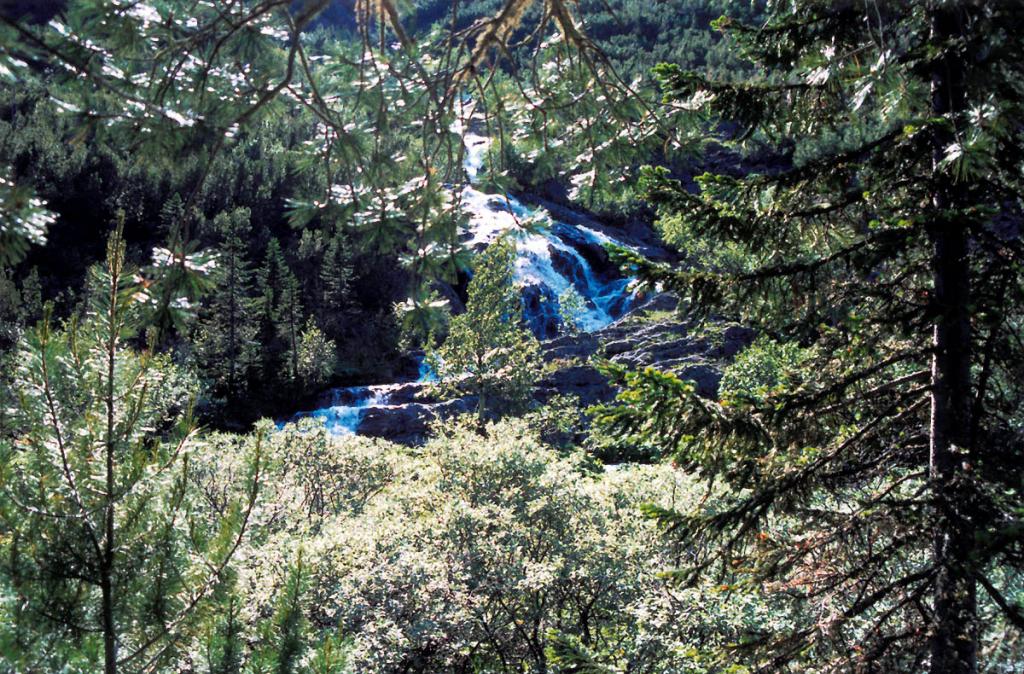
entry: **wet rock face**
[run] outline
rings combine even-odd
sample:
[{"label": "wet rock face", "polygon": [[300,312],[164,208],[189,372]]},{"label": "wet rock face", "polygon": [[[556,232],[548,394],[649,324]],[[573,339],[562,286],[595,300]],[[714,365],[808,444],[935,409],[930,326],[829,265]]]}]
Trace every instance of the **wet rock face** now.
[{"label": "wet rock face", "polygon": [[558,370],[540,380],[534,396],[541,402],[545,402],[557,395],[568,395],[578,397],[581,406],[589,406],[594,404],[611,400],[615,392],[606,379],[595,367],[588,365],[575,365]]},{"label": "wet rock face", "polygon": [[554,338],[560,332],[561,320],[558,313],[558,302],[550,288],[537,284],[522,287],[522,304],[524,321],[532,333],[540,340]]},{"label": "wet rock face", "polygon": [[710,398],[717,396],[722,367],[753,340],[755,334],[753,330],[739,326],[726,326],[717,339],[691,335],[689,327],[673,318],[651,321],[643,318],[644,313],[672,311],[677,303],[670,296],[662,295],[650,299],[621,320],[591,334],[559,337],[543,343],[545,361],[556,363],[566,362],[566,366],[545,377],[538,383],[537,398],[543,402],[558,394],[578,395],[583,406],[610,401],[616,393],[593,364],[594,357],[605,358],[633,369],[651,367],[674,373],[682,379],[693,381],[699,395]]},{"label": "wet rock face", "polygon": [[620,271],[612,262],[606,250],[597,240],[583,235],[580,230],[561,222],[556,222],[551,230],[563,241],[571,245],[589,266],[597,280],[603,283],[608,283],[622,276]]},{"label": "wet rock face", "polygon": [[553,269],[558,273],[564,277],[574,286],[578,289],[587,287],[586,274],[579,261],[579,259],[567,252],[556,248],[549,248]]}]

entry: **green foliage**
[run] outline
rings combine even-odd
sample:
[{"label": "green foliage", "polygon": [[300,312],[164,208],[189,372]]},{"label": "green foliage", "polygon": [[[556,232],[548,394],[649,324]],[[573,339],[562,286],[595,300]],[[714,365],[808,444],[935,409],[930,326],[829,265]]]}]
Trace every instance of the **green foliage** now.
[{"label": "green foliage", "polygon": [[1003,245],[1019,249],[1020,235],[999,223],[1018,217],[1003,196],[1020,193],[1020,175],[1000,159],[1024,154],[1019,134],[1007,130],[1022,119],[1018,83],[1022,81],[1019,15],[995,5],[917,2],[882,4],[810,2],[780,3],[764,24],[726,18],[716,22],[758,67],[740,82],[708,70],[668,64],[656,68],[683,146],[691,147],[711,169],[686,185],[665,168],[646,168],[641,186],[659,213],[662,233],[686,255],[685,265],[654,263],[628,250],[613,254],[650,286],[677,291],[692,324],[732,319],[773,337],[759,341],[726,370],[717,401],[700,398],[692,385],[666,373],[608,368],[624,388],[615,406],[595,411],[600,427],[618,443],[643,454],[666,456],[709,483],[707,506],[648,510],[688,552],[674,577],[685,583],[717,578],[725,585],[760,588],[794,620],[779,630],[748,630],[729,659],[737,667],[801,671],[976,671],[978,664],[1000,669],[1014,656],[985,645],[1001,640],[1022,618],[989,577],[1020,577],[1019,554],[977,543],[1021,508],[1019,461],[1001,448],[1020,439],[1018,368],[1022,355],[1015,333],[985,319],[998,313],[1017,326],[1024,289],[1019,265],[997,251]]},{"label": "green foliage", "polygon": [[428,360],[444,388],[466,391],[476,396],[478,416],[482,419],[488,411],[524,410],[530,403],[531,387],[539,369],[539,345],[530,332],[522,326],[519,290],[514,283],[513,268],[515,253],[514,243],[506,238],[492,244],[479,256],[469,286],[466,312],[451,319],[447,337],[441,346],[429,353]]},{"label": "green foliage", "polygon": [[[198,241],[184,241],[175,231],[168,235],[167,246],[154,248],[152,254],[152,263],[146,271],[148,300],[150,307],[150,316],[146,319],[155,329],[159,339],[167,339],[173,332],[186,335],[195,316],[198,301],[214,287],[212,277],[218,262],[209,252],[200,251]],[[123,219],[123,214],[119,213],[119,219]]]},{"label": "green foliage", "polygon": [[261,369],[262,373],[275,373],[282,370],[285,375],[281,378],[294,384],[299,377],[300,344],[304,312],[302,307],[300,283],[286,262],[282,249],[276,239],[272,239],[268,245],[264,262],[257,272],[257,280],[260,293],[259,304],[259,322],[258,335],[263,344]]},{"label": "green foliage", "polygon": [[50,211],[46,209],[46,202],[35,196],[31,189],[23,185],[18,185],[6,178],[0,177],[0,266],[12,265],[21,261],[27,253],[30,245],[41,245],[45,243],[47,230],[57,217]]},{"label": "green foliage", "polygon": [[576,334],[581,330],[582,326],[583,315],[586,310],[586,302],[575,286],[570,284],[557,298],[559,316],[563,324],[571,334]]},{"label": "green foliage", "polygon": [[[242,573],[252,591],[245,602],[257,613],[280,602],[291,590],[280,585],[281,570],[300,546],[309,591],[305,596],[309,622],[334,636],[336,626],[345,636],[348,671],[499,671],[512,666],[551,671],[547,632],[557,628],[624,670],[655,674],[681,671],[686,631],[700,626],[698,619],[676,632],[674,606],[701,606],[694,596],[670,598],[657,572],[673,555],[638,510],[642,501],[680,498],[691,489],[683,477],[664,467],[645,467],[608,474],[594,473],[586,456],[576,452],[561,454],[549,449],[522,420],[486,426],[483,434],[465,424],[446,425],[428,445],[416,451],[364,439],[338,440],[307,422],[270,438],[269,500],[280,506],[261,520],[267,527],[246,557],[252,561]],[[322,482],[314,473],[295,475],[296,466],[347,485],[353,498],[326,501],[327,508],[307,508]]]},{"label": "green foliage", "polygon": [[294,674],[300,670],[302,659],[306,649],[306,632],[308,628],[302,604],[302,597],[305,583],[301,551],[300,557],[290,571],[279,600],[272,623],[273,631],[273,652],[276,660],[274,670],[277,674]]},{"label": "green foliage", "polygon": [[[4,387],[0,418],[0,660],[8,670],[96,671],[107,650],[120,649],[127,669],[237,671],[597,672],[944,671],[939,646],[976,629],[984,667],[1012,670],[1020,656],[1021,545],[1020,242],[1021,17],[997,3],[739,3],[722,0],[473,2],[356,3],[343,38],[306,30],[329,3],[74,0],[51,24],[2,21],[0,128],[0,268],[0,304],[0,362]],[[457,187],[463,176],[462,132],[472,124],[495,139],[486,181],[500,190],[557,182],[575,203],[626,218],[655,206],[663,239],[682,253],[680,265],[652,263],[634,250],[612,254],[651,288],[677,290],[689,325],[737,321],[767,334],[726,366],[716,399],[670,373],[605,366],[622,391],[616,404],[595,409],[595,441],[621,458],[672,460],[669,465],[599,467],[572,448],[582,424],[578,403],[556,398],[519,421],[445,425],[425,447],[407,449],[359,438],[340,441],[311,422],[276,430],[266,421],[247,436],[193,433],[187,421],[197,365],[220,409],[247,418],[358,368],[386,378],[398,332],[432,346],[431,363],[447,391],[477,396],[479,417],[528,409],[539,347],[522,325],[509,241],[496,243],[476,261],[466,313],[449,320],[435,280],[452,283],[469,267]],[[83,273],[102,253],[100,223],[121,211],[127,245],[116,238],[107,272]],[[580,297],[568,291],[558,302],[567,326],[577,324]],[[146,268],[141,287],[120,266],[126,257]],[[967,414],[942,417],[946,388]],[[42,313],[42,299],[58,300],[37,329],[21,336]],[[665,162],[633,186],[637,164]],[[266,500],[254,506],[260,476]]]},{"label": "green foliage", "polygon": [[350,642],[340,635],[334,635],[328,634],[320,643],[309,665],[310,674],[343,674],[350,671],[348,664],[348,652],[350,648]]},{"label": "green foliage", "polygon": [[298,380],[300,373],[299,366],[303,309],[301,304],[300,287],[297,277],[289,270],[283,276],[278,296],[279,300],[276,307],[276,323],[275,328],[281,341],[285,344],[287,363],[286,369],[288,378],[292,381]]},{"label": "green foliage", "polygon": [[307,389],[312,390],[325,385],[333,375],[336,362],[336,352],[334,343],[326,338],[311,316],[303,328],[298,349],[298,374]]},{"label": "green foliage", "polygon": [[432,347],[436,335],[442,334],[448,329],[449,313],[449,302],[443,298],[436,289],[425,289],[421,288],[414,291],[413,295],[394,307],[395,313],[399,319],[403,335],[404,341],[411,343],[421,343]]},{"label": "green foliage", "polygon": [[212,292],[213,296],[200,320],[199,333],[194,339],[200,362],[205,371],[215,384],[216,390],[225,394],[229,400],[235,400],[247,388],[250,369],[254,369],[257,359],[255,340],[257,328],[253,295],[253,276],[248,258],[248,247],[246,242],[250,229],[248,209],[239,209],[229,214],[221,214],[214,220],[214,226],[225,240],[218,254],[214,276],[216,287]]},{"label": "green foliage", "polygon": [[[123,4],[72,0],[66,12],[39,26],[12,19],[0,29],[11,46],[3,61],[0,161],[10,167],[10,184],[35,192],[60,219],[48,223],[48,244],[33,253],[29,264],[58,258],[61,264],[40,264],[45,299],[58,300],[57,316],[72,314],[81,275],[103,247],[92,223],[107,221],[123,209],[130,256],[145,267],[158,348],[188,360],[198,353],[214,400],[200,409],[250,419],[293,393],[298,385],[297,338],[308,315],[337,347],[340,371],[360,375],[392,368],[400,331],[391,307],[400,303],[402,332],[421,343],[445,333],[443,307],[431,289],[436,280],[452,283],[469,268],[470,252],[460,243],[466,221],[455,184],[463,179],[463,131],[482,122],[498,143],[489,180],[506,188],[520,183],[575,177],[577,199],[591,206],[633,201],[625,167],[641,162],[661,142],[650,126],[635,134],[624,122],[653,123],[655,91],[628,81],[646,70],[666,46],[717,62],[727,57],[723,42],[708,27],[721,2],[674,0],[652,11],[633,2],[584,3],[588,39],[576,11],[561,0],[519,3],[516,11],[501,12],[497,2],[441,4],[426,1],[400,10],[390,0],[366,15],[320,2],[286,3],[264,0],[219,11],[180,0]],[[245,343],[260,353],[228,358],[227,367],[211,367],[218,353],[237,352],[212,319],[221,307],[214,253],[229,253],[215,222],[241,208],[251,209],[247,252],[256,265],[278,253],[298,284],[282,276],[262,314],[256,340]],[[344,35],[310,30],[320,14],[347,12]],[[463,32],[432,26],[445,15]],[[486,11],[499,15],[494,23],[475,22]],[[530,40],[501,46],[513,34]],[[281,291],[297,299],[279,307]],[[623,80],[611,73],[611,63],[623,70]],[[594,46],[609,48],[610,63]],[[248,404],[222,406],[227,399]]]},{"label": "green foliage", "polygon": [[322,292],[318,308],[318,320],[333,334],[337,334],[344,328],[344,316],[351,313],[351,286],[353,279],[352,256],[345,235],[339,231],[332,236],[324,253],[319,275]]},{"label": "green foliage", "polygon": [[720,398],[724,401],[749,401],[761,405],[774,395],[783,395],[797,389],[800,384],[800,366],[814,356],[793,343],[779,343],[767,338],[760,338],[739,354],[734,361],[725,368],[720,385]]},{"label": "green foliage", "polygon": [[214,633],[207,643],[207,653],[208,667],[210,674],[240,674],[243,660],[243,644],[241,638],[241,626],[239,619],[238,599],[233,594],[226,600],[225,614],[216,626]]},{"label": "green foliage", "polygon": [[568,674],[611,674],[617,670],[600,663],[597,655],[580,642],[578,638],[553,631],[548,634],[548,645],[545,650],[546,656],[557,672],[564,672]]},{"label": "green foliage", "polygon": [[558,448],[569,449],[575,447],[577,441],[584,433],[586,426],[586,420],[578,397],[573,395],[561,394],[553,397],[525,417],[530,425],[546,443]]}]

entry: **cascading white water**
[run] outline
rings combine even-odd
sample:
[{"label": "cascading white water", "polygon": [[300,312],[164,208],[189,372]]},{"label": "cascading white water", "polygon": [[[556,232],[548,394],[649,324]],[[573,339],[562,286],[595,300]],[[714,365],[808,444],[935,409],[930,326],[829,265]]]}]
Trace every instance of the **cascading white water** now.
[{"label": "cascading white water", "polygon": [[332,391],[332,405],[307,412],[299,412],[287,421],[296,421],[301,418],[309,417],[322,420],[328,431],[333,434],[340,435],[355,435],[365,409],[386,403],[389,386],[364,386],[336,389]]},{"label": "cascading white water", "polygon": [[[629,280],[619,277],[601,278],[581,251],[583,245],[598,248],[609,243],[630,247],[605,233],[580,225],[575,226],[553,221],[545,209],[525,205],[512,196],[484,193],[476,187],[490,147],[490,139],[459,127],[466,145],[464,168],[468,183],[462,189],[462,203],[469,220],[469,228],[464,243],[467,247],[481,249],[508,231],[515,236],[517,251],[514,279],[524,288],[524,318],[539,337],[551,337],[552,324],[557,326],[557,299],[571,286],[575,288],[586,304],[578,321],[583,331],[594,331],[607,325],[624,313],[630,302]],[[322,419],[330,433],[341,435],[355,435],[367,410],[388,405],[390,396],[399,385],[388,385],[356,387],[335,390],[331,406],[294,415],[292,421],[304,416]],[[433,382],[437,378],[427,364],[420,361],[418,383]],[[524,228],[524,223],[542,219],[541,228]]]},{"label": "cascading white water", "polygon": [[[484,168],[490,142],[486,137],[469,132],[464,134],[466,146],[464,169],[469,182],[462,190],[462,203],[469,220],[469,234],[465,245],[478,248],[488,245],[506,232],[515,235],[518,255],[515,264],[515,279],[525,289],[534,289],[541,303],[547,303],[547,316],[557,315],[557,300],[570,286],[574,286],[587,305],[578,319],[581,329],[590,332],[606,326],[623,313],[629,302],[628,279],[618,278],[601,280],[579,250],[579,239],[600,248],[609,243],[627,247],[628,245],[592,228],[554,222],[544,209],[527,206],[511,195],[486,194],[476,187],[478,177]],[[554,336],[537,325],[543,316],[531,315],[537,308],[524,305],[525,319],[540,337]],[[541,220],[538,232],[535,227],[523,228],[527,222]],[[561,270],[556,267],[554,256],[559,256]]]}]

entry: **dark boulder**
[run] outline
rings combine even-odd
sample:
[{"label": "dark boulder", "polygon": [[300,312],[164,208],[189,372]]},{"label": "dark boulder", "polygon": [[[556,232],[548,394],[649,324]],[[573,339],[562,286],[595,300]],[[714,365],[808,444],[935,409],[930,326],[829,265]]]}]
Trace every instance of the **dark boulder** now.
[{"label": "dark boulder", "polygon": [[578,365],[557,370],[539,381],[536,389],[535,396],[540,402],[545,402],[557,395],[577,396],[581,405],[586,406],[609,401],[614,397],[614,390],[603,375],[594,367],[589,365]]},{"label": "dark boulder", "polygon": [[360,435],[381,438],[404,444],[415,444],[423,441],[427,435],[431,424],[437,420],[468,412],[474,410],[475,400],[470,397],[465,397],[434,404],[412,403],[397,405],[384,405],[367,408],[360,420],[357,430]]}]

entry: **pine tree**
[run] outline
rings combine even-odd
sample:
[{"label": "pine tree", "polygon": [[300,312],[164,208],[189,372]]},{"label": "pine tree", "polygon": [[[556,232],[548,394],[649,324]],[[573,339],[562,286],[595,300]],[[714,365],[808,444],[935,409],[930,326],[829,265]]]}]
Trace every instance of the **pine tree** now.
[{"label": "pine tree", "polygon": [[540,366],[538,341],[522,324],[521,299],[513,275],[516,250],[513,242],[505,238],[492,244],[478,257],[468,289],[466,312],[451,319],[448,335],[442,345],[429,354],[429,363],[445,388],[466,391],[477,397],[477,415],[482,420],[488,412],[524,409],[529,403],[533,384]]},{"label": "pine tree", "polygon": [[302,599],[306,581],[302,560],[300,555],[298,561],[290,571],[273,619],[274,650],[276,662],[274,671],[278,674],[293,674],[300,671],[301,661],[307,647],[307,620],[304,613]]},{"label": "pine tree", "polygon": [[256,650],[247,665],[247,671],[266,672],[270,674],[295,674],[304,670],[303,661],[308,647],[309,635],[309,622],[305,615],[304,598],[308,579],[300,551],[297,561],[287,569],[287,575],[277,597],[273,615],[261,624],[261,647]]},{"label": "pine tree", "polygon": [[239,674],[242,670],[243,653],[242,626],[240,621],[238,601],[234,594],[230,594],[226,601],[227,605],[224,616],[211,639],[208,649],[210,653],[209,658],[209,674]]},{"label": "pine tree", "polygon": [[84,320],[57,332],[47,315],[22,345],[17,382],[18,403],[12,443],[0,442],[0,538],[6,593],[22,597],[15,608],[3,605],[3,622],[19,636],[18,646],[0,655],[11,670],[75,668],[90,671],[140,670],[171,662],[181,640],[187,635],[197,608],[210,597],[240,542],[257,495],[260,455],[254,456],[244,502],[228,504],[221,517],[201,518],[188,483],[188,453],[195,436],[183,394],[191,384],[166,358],[126,347],[140,326],[139,291],[125,262],[120,226],[109,238],[106,265],[92,269],[91,303]]},{"label": "pine tree", "polygon": [[690,319],[727,315],[802,350],[797,374],[759,396],[725,394],[717,402],[697,397],[693,386],[667,373],[613,371],[626,387],[618,406],[602,410],[597,421],[626,444],[651,446],[720,487],[718,505],[690,512],[650,509],[688,547],[690,562],[675,575],[688,581],[710,576],[764,590],[791,609],[792,629],[753,632],[730,655],[766,672],[813,663],[817,671],[930,671],[936,674],[977,672],[979,656],[997,667],[1001,654],[979,652],[979,644],[995,630],[1024,627],[1024,611],[1014,602],[1024,561],[1020,363],[1024,249],[1020,231],[1024,113],[1024,49],[1022,16],[1007,3],[891,2],[780,2],[765,25],[751,28],[722,18],[718,23],[764,69],[761,77],[738,85],[664,65],[657,70],[687,143],[704,144],[708,128],[719,129],[721,143],[740,155],[748,149],[790,150],[768,172],[703,174],[693,194],[661,170],[647,170],[644,181],[666,239],[690,254],[688,269],[656,264],[622,250],[618,257],[647,279],[683,294]]},{"label": "pine tree", "polygon": [[48,228],[56,221],[56,215],[47,209],[47,203],[36,196],[31,187],[16,184],[6,176],[0,175],[0,265],[5,266],[18,264],[28,252],[30,245],[43,245],[46,241]]},{"label": "pine tree", "polygon": [[219,215],[214,221],[214,227],[224,238],[223,244],[218,252],[218,265],[215,277],[217,285],[201,325],[197,346],[204,361],[204,370],[212,374],[220,389],[225,392],[229,400],[234,400],[246,386],[248,371],[255,357],[255,341],[257,327],[253,307],[253,275],[248,263],[248,239],[250,228],[248,209],[240,208],[232,212]]},{"label": "pine tree", "polygon": [[344,233],[339,230],[330,240],[325,251],[319,273],[320,286],[322,290],[319,306],[319,322],[330,337],[338,337],[343,329],[345,312],[349,309],[350,295],[350,287],[352,280],[352,259]]},{"label": "pine tree", "polygon": [[289,267],[277,238],[272,238],[268,244],[263,264],[257,274],[260,293],[259,302],[259,337],[263,352],[261,369],[264,377],[277,377],[282,368],[288,381],[296,382],[299,371],[299,350],[303,320],[302,285]]},{"label": "pine tree", "polygon": [[20,312],[22,322],[27,326],[33,324],[42,317],[43,303],[43,293],[38,268],[33,267],[21,282],[21,297],[22,301]]},{"label": "pine tree", "polygon": [[160,233],[170,241],[178,241],[181,237],[186,216],[185,205],[181,197],[178,193],[174,193],[171,197],[164,202],[160,209],[158,220]]},{"label": "pine tree", "polygon": [[298,380],[300,371],[299,367],[300,349],[302,332],[303,312],[301,301],[301,285],[297,278],[290,270],[286,270],[282,283],[279,302],[275,308],[275,324],[276,330],[286,345],[287,367],[288,379],[294,383]]},{"label": "pine tree", "polygon": [[278,239],[272,237],[267,245],[263,262],[257,272],[258,300],[256,304],[258,319],[258,342],[261,348],[260,367],[260,375],[265,378],[276,377],[283,348],[277,328],[278,322],[278,309],[283,291],[284,279],[288,267]]}]

